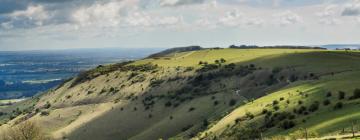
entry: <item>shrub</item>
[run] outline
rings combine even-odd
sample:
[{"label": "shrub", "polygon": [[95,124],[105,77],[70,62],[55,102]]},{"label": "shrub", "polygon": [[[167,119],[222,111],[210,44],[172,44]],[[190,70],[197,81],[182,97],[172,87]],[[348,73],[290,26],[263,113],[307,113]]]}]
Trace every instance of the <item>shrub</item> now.
[{"label": "shrub", "polygon": [[298,80],[298,77],[295,75],[291,75],[289,79],[290,82],[294,82]]},{"label": "shrub", "polygon": [[314,112],[319,109],[319,103],[320,102],[316,101],[314,102],[309,106],[309,110],[310,112]]},{"label": "shrub", "polygon": [[341,102],[337,102],[334,107],[335,110],[340,109],[343,107],[343,103]]},{"label": "shrub", "polygon": [[325,101],[324,99],[323,105],[327,106],[328,105],[331,103],[330,100],[326,99]]},{"label": "shrub", "polygon": [[276,74],[277,73],[278,73],[283,69],[280,67],[276,67],[272,69],[272,73]]},{"label": "shrub", "polygon": [[50,113],[47,111],[41,111],[40,115],[43,116],[48,116]]},{"label": "shrub", "polygon": [[294,112],[298,113],[296,114],[304,114],[306,112],[307,108],[304,106],[302,106]]},{"label": "shrub", "polygon": [[207,119],[204,119],[203,122],[203,127],[207,128],[206,127],[210,124],[209,123]]},{"label": "shrub", "polygon": [[196,108],[193,107],[189,108],[188,112],[194,111],[195,109]]},{"label": "shrub", "polygon": [[188,125],[182,128],[181,130],[182,132],[186,131],[194,126],[191,124],[189,125]]},{"label": "shrub", "polygon": [[221,58],[220,61],[221,63],[225,63],[227,61],[223,58]]},{"label": "shrub", "polygon": [[229,103],[229,106],[234,106],[235,105],[237,101],[235,99],[231,99]]},{"label": "shrub", "polygon": [[51,107],[51,106],[50,102],[47,102],[44,106],[45,109],[47,109]]},{"label": "shrub", "polygon": [[280,97],[280,99],[278,100],[283,101],[284,99],[284,97]]},{"label": "shrub", "polygon": [[253,119],[255,116],[250,112],[246,112],[246,118],[251,119]]},{"label": "shrub", "polygon": [[289,129],[294,127],[295,126],[295,122],[291,120],[286,120],[284,121],[280,124],[281,128],[285,129]]},{"label": "shrub", "polygon": [[280,107],[276,105],[277,106],[273,106],[273,109],[276,111],[280,109]]},{"label": "shrub", "polygon": [[286,103],[289,104],[290,104],[290,100],[287,100]]},{"label": "shrub", "polygon": [[353,96],[350,97],[350,99],[356,99],[360,98],[360,89],[355,89],[353,93]]},{"label": "shrub", "polygon": [[330,93],[329,91],[326,95],[326,97],[331,97],[332,95],[331,91]]},{"label": "shrub", "polygon": [[279,104],[279,102],[280,101],[274,100],[272,104],[275,105]]},{"label": "shrub", "polygon": [[299,106],[300,105],[303,103],[300,99],[298,102]]},{"label": "shrub", "polygon": [[66,99],[68,99],[72,97],[71,95],[66,95]]},{"label": "shrub", "polygon": [[341,91],[339,91],[338,94],[339,94],[338,99],[341,100],[345,98],[345,92]]},{"label": "shrub", "polygon": [[265,114],[269,111],[267,109],[263,109],[262,112],[262,114]]},{"label": "shrub", "polygon": [[165,107],[171,107],[172,105],[173,104],[169,101],[165,103]]},{"label": "shrub", "polygon": [[213,103],[215,106],[219,104],[219,102],[218,101],[214,101],[214,103]]}]

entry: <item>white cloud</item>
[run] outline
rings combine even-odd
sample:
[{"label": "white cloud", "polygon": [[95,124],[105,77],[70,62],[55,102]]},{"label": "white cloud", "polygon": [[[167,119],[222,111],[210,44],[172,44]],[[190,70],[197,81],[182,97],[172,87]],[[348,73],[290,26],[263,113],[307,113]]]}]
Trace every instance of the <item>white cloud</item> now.
[{"label": "white cloud", "polygon": [[321,18],[319,21],[320,24],[329,25],[336,25],[341,24],[341,20],[340,20],[336,18]]},{"label": "white cloud", "polygon": [[232,9],[234,10],[228,11],[226,12],[225,16],[219,19],[219,22],[221,25],[233,27],[234,26],[239,26],[241,24],[242,20],[244,14],[240,12],[236,9]]},{"label": "white cloud", "polygon": [[123,2],[119,2],[113,1],[115,2],[103,3],[94,3],[96,4],[89,6],[91,7],[84,7],[77,10],[73,13],[72,18],[74,22],[82,26],[95,25],[101,27],[113,27],[119,25],[121,18],[120,14],[120,10],[124,7]]},{"label": "white cloud", "polygon": [[320,24],[329,25],[337,25],[341,23],[341,20],[338,19],[339,7],[338,5],[330,5],[326,7],[325,7],[323,11],[316,13],[316,16],[319,17],[319,22]]},{"label": "white cloud", "polygon": [[12,23],[10,22],[3,22],[2,24],[1,22],[1,27],[5,29],[12,29],[14,27]]},{"label": "white cloud", "polygon": [[332,17],[336,15],[337,14],[337,10],[338,6],[336,5],[330,5],[326,7],[325,8],[323,11],[316,13],[317,16],[322,17]]},{"label": "white cloud", "polygon": [[205,17],[203,18],[202,18],[195,20],[193,24],[196,26],[198,27],[196,28],[207,29],[212,29],[217,28],[216,22],[215,24],[213,21],[206,17]]},{"label": "white cloud", "polygon": [[113,1],[106,3],[102,3],[98,2],[88,7],[84,7],[74,12],[72,16],[73,21],[77,24],[81,26],[86,26],[107,27],[112,28],[127,27],[131,26],[132,27],[140,27],[140,28],[157,26],[164,25],[174,25],[183,22],[182,16],[162,16],[154,14],[150,14],[142,9],[138,8],[139,2],[132,0],[126,0],[124,1]]},{"label": "white cloud", "polygon": [[279,24],[283,26],[285,26],[293,24],[302,23],[303,21],[302,17],[295,13],[291,11],[287,11],[273,15],[277,18],[277,24]]},{"label": "white cloud", "polygon": [[264,25],[265,21],[263,19],[259,18],[250,18],[246,20],[245,19],[245,24],[251,26],[260,26]]},{"label": "white cloud", "polygon": [[145,27],[162,26],[166,26],[178,24],[183,22],[183,18],[181,16],[175,17],[177,16],[154,16],[142,11],[136,11],[138,12],[133,12],[125,18],[125,26],[132,26]]},{"label": "white cloud", "polygon": [[356,19],[359,24],[360,24],[360,17],[356,17],[358,18]]},{"label": "white cloud", "polygon": [[205,0],[160,0],[159,3],[160,6],[176,6],[187,5],[196,4],[200,4],[205,2]]},{"label": "white cloud", "polygon": [[[42,26],[45,20],[49,19],[49,14],[44,8],[42,5],[30,5],[26,10],[18,11],[16,11],[10,14],[9,17],[13,20],[10,22],[20,21],[24,22],[25,20],[34,24],[38,26]],[[10,23],[6,23],[3,25],[10,27]]]},{"label": "white cloud", "polygon": [[353,0],[353,2],[346,4],[342,12],[342,16],[356,16],[360,15],[360,0]]}]

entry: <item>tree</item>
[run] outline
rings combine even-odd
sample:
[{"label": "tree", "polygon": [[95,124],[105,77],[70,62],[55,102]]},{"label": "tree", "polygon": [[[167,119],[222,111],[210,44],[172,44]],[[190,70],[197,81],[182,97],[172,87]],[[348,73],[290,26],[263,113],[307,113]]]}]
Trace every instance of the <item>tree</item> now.
[{"label": "tree", "polygon": [[326,97],[331,97],[332,95],[331,91],[330,93],[329,91],[326,95]]},{"label": "tree", "polygon": [[324,99],[323,105],[327,106],[328,105],[331,103],[330,100],[326,99],[325,101]]},{"label": "tree", "polygon": [[220,61],[221,63],[225,63],[227,61],[223,58],[221,58]]},{"label": "tree", "polygon": [[235,105],[237,101],[235,99],[231,99],[229,103],[229,106],[234,106]]},{"label": "tree", "polygon": [[314,112],[319,109],[319,103],[320,102],[316,101],[314,102],[310,105],[309,110],[310,112]]},{"label": "tree", "polygon": [[343,103],[341,102],[339,102],[335,104],[334,108],[335,110],[340,109],[343,107]]},{"label": "tree", "polygon": [[295,122],[294,122],[290,120],[286,120],[284,121],[279,125],[284,129],[289,129],[294,127],[295,126]]},{"label": "tree", "polygon": [[353,93],[353,96],[349,98],[352,99],[356,99],[360,98],[360,89],[355,89]]},{"label": "tree", "polygon": [[338,92],[339,96],[338,95],[339,100],[341,100],[345,98],[345,92],[341,91]]}]

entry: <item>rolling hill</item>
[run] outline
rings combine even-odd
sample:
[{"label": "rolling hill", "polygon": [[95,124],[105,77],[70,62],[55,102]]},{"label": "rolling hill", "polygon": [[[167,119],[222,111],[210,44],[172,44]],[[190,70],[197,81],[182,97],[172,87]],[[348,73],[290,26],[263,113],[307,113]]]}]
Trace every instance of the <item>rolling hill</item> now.
[{"label": "rolling hill", "polygon": [[10,127],[29,121],[34,122],[41,127],[46,134],[55,139],[65,139],[76,140],[80,139],[95,140],[129,139],[134,140],[181,139],[255,139],[263,137],[276,139],[291,138],[304,138],[304,129],[309,137],[319,137],[348,132],[360,117],[357,111],[360,101],[360,71],[360,51],[333,51],[314,49],[278,49],[274,48],[262,49],[223,49],[217,48],[177,51],[167,51],[159,55],[132,62],[126,62],[98,67],[80,74],[52,90],[24,101],[0,108],[1,115],[0,119],[2,124],[0,128],[3,132]]}]

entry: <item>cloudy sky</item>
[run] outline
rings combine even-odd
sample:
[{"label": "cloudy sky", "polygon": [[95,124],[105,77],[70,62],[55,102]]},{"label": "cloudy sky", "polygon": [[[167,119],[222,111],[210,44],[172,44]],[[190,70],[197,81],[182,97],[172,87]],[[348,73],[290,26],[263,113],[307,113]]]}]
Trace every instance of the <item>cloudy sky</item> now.
[{"label": "cloudy sky", "polygon": [[206,47],[214,47],[219,46],[224,47],[233,44],[280,45],[288,44],[293,45],[314,45],[340,43],[360,43],[360,0],[0,0],[0,50],[60,49],[67,48],[92,48],[115,47],[135,48],[152,47],[172,47],[192,45],[200,45]]}]

